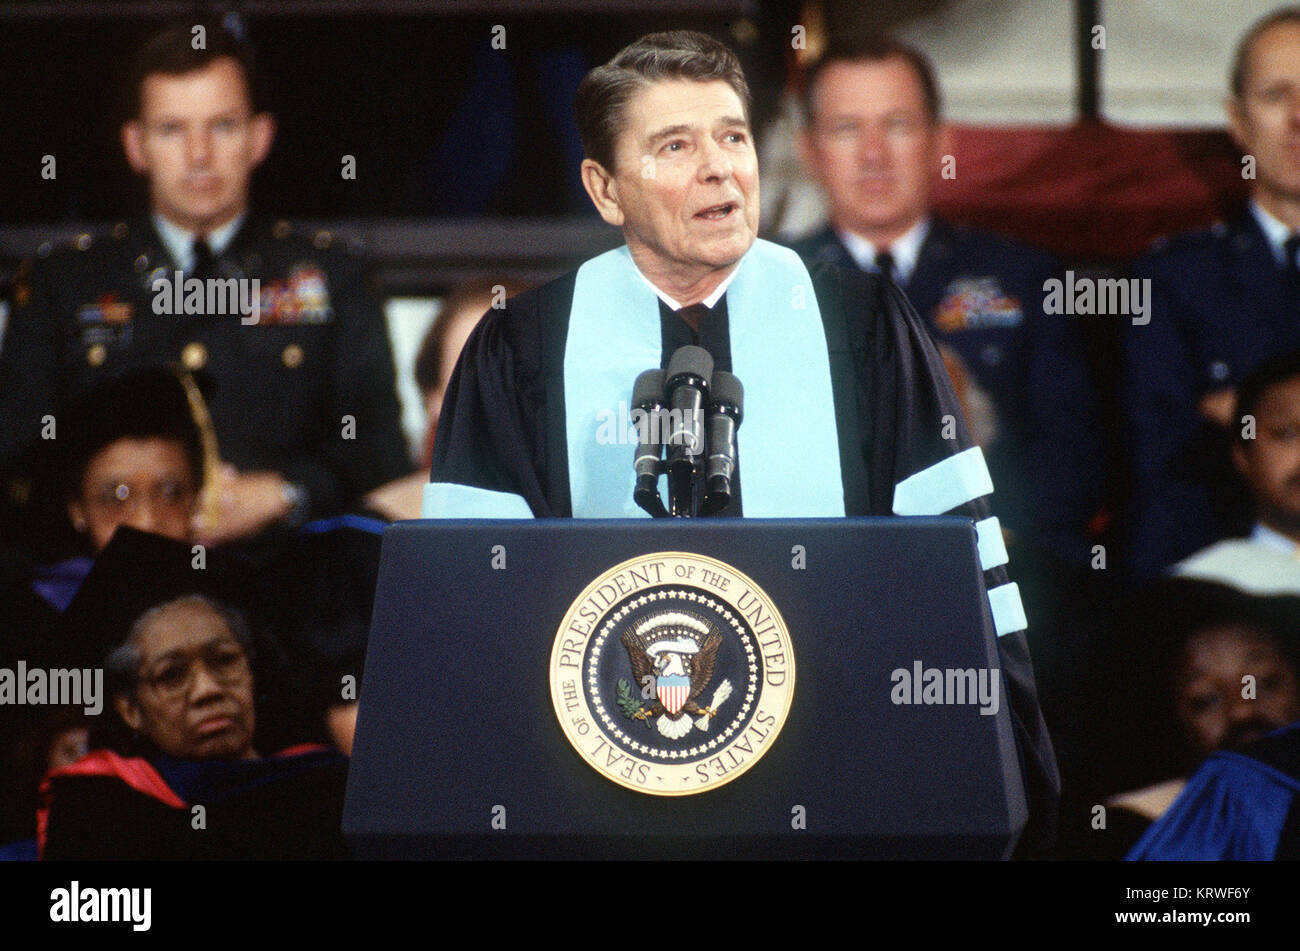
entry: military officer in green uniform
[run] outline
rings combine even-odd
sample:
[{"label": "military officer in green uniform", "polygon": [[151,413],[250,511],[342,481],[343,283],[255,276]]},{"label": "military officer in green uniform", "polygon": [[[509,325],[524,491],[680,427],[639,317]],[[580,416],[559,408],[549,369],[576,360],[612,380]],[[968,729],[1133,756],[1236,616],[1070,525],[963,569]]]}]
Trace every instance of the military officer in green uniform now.
[{"label": "military officer in green uniform", "polygon": [[0,465],[11,464],[41,438],[57,437],[58,414],[70,398],[98,381],[141,366],[173,362],[209,373],[217,385],[209,406],[221,458],[197,527],[199,539],[217,543],[256,536],[267,529],[337,512],[368,491],[413,469],[401,430],[391,354],[381,313],[365,291],[359,270],[325,232],[304,236],[285,223],[263,223],[249,216],[249,180],[272,146],[274,119],[257,107],[251,52],[217,23],[176,26],[157,35],[141,50],[135,74],[135,110],[121,130],[128,163],[148,180],[151,210],[146,219],[117,225],[107,236],[82,235],[71,246],[37,259],[24,303],[11,314],[0,355]]}]

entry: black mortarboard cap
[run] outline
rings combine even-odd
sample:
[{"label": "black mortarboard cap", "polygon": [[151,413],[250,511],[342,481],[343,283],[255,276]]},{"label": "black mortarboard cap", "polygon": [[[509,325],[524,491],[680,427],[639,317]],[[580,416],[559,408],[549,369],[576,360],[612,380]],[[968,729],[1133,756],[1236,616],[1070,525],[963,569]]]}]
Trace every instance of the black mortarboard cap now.
[{"label": "black mortarboard cap", "polygon": [[59,622],[51,656],[63,667],[99,667],[109,652],[125,641],[134,622],[150,608],[188,594],[199,594],[239,610],[254,631],[264,627],[268,602],[259,574],[242,560],[216,549],[202,549],[187,543],[120,526],[97,558]]},{"label": "black mortarboard cap", "polygon": [[123,438],[165,438],[182,444],[193,469],[197,487],[201,486],[214,461],[209,458],[215,450],[206,403],[213,389],[211,379],[167,364],[136,370],[111,378],[82,393],[68,406],[57,421],[58,464],[65,493],[70,497],[78,494],[84,470],[91,460],[106,447]]}]

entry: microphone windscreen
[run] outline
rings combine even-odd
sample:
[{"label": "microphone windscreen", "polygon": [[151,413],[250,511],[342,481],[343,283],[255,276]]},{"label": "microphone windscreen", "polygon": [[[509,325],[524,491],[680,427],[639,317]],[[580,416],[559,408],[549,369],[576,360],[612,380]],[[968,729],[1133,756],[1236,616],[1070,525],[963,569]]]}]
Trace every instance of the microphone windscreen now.
[{"label": "microphone windscreen", "polygon": [[710,391],[713,402],[717,404],[732,406],[738,409],[743,409],[743,386],[738,377],[731,373],[724,371],[714,371]]},{"label": "microphone windscreen", "polygon": [[671,355],[666,376],[668,380],[687,374],[701,377],[707,385],[711,380],[713,369],[713,358],[706,349],[692,345],[688,345],[680,348]]},{"label": "microphone windscreen", "polygon": [[645,406],[655,403],[662,403],[664,399],[664,391],[666,376],[664,371],[660,369],[653,369],[642,372],[635,380],[632,397],[632,406],[637,407]]}]

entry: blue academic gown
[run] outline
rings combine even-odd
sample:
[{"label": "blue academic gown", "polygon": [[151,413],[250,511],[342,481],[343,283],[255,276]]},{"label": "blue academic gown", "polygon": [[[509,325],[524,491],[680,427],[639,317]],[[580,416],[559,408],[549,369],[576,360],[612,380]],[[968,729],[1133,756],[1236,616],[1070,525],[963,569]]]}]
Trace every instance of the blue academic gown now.
[{"label": "blue academic gown", "polygon": [[1272,733],[1240,751],[1222,751],[1211,756],[1192,777],[1179,797],[1158,821],[1151,826],[1128,854],[1127,860],[1293,860],[1300,857],[1300,722]]}]

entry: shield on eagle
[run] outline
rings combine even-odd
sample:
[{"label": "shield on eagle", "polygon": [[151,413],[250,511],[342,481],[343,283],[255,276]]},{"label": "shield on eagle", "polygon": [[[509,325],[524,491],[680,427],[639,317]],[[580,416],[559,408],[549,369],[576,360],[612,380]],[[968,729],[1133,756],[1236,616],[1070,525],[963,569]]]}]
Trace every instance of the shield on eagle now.
[{"label": "shield on eagle", "polygon": [[667,675],[657,677],[657,697],[671,716],[676,716],[684,705],[689,696],[691,682],[689,677],[681,675]]}]

